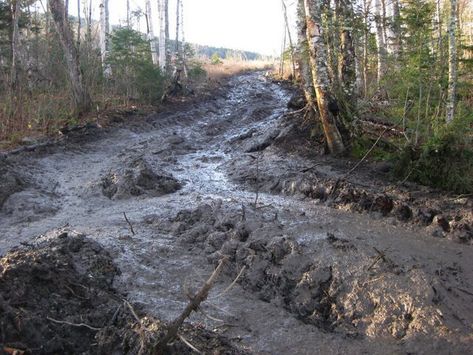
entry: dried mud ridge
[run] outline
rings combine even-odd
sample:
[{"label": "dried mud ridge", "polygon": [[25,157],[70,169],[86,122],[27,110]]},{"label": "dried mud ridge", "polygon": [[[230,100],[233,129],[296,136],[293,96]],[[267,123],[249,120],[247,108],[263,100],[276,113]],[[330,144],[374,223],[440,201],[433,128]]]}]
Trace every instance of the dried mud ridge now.
[{"label": "dried mud ridge", "polygon": [[[460,243],[473,244],[473,199],[469,196],[456,196],[412,183],[393,181],[389,175],[391,167],[388,163],[374,163],[361,165],[355,172],[345,176],[357,162],[341,159],[336,160],[320,154],[309,142],[311,131],[300,115],[289,115],[281,118],[277,126],[267,131],[256,143],[251,140],[255,132],[246,132],[233,139],[232,145],[248,153],[259,152],[259,156],[248,154],[228,163],[229,177],[235,182],[259,191],[271,193],[298,194],[330,207],[360,213],[367,213],[376,218],[386,218],[395,223],[407,223],[425,227],[434,237],[451,239]],[[292,157],[296,154],[303,156],[319,155],[311,166],[303,161],[288,161],[284,156]]]},{"label": "dried mud ridge", "polygon": [[[413,184],[397,184],[389,179],[386,165],[364,164],[343,181],[339,181],[355,162],[322,156],[310,139],[310,127],[303,124],[301,116],[287,111],[286,103],[293,90],[271,82],[256,72],[233,78],[215,96],[164,108],[162,112],[126,121],[104,130],[92,125],[68,133],[63,141],[0,156],[0,252],[5,255],[0,262],[0,346],[35,353],[140,353],[152,353],[155,343],[162,335],[164,325],[178,316],[223,256],[229,260],[207,302],[188,319],[180,334],[203,353],[216,354],[256,353],[260,354],[369,353],[471,353],[473,349],[473,300],[472,198],[453,197]],[[170,353],[193,353],[188,346],[176,340]],[[141,318],[137,321],[125,299]]]}]

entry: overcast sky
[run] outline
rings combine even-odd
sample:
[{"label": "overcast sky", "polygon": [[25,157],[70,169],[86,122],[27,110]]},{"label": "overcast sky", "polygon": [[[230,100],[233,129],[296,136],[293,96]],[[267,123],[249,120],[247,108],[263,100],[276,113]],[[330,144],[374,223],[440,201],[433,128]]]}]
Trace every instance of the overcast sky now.
[{"label": "overcast sky", "polygon": [[[284,28],[281,0],[184,0],[184,28],[186,41],[201,44],[254,51],[264,54],[279,54],[283,38]],[[126,0],[109,0],[111,23],[116,24],[123,23],[126,16]],[[174,39],[176,2],[175,0],[169,0],[171,37]],[[158,33],[157,0],[152,0],[152,8],[154,19],[154,29],[156,36]],[[130,0],[132,9],[145,9],[145,0]],[[295,0],[285,0],[290,7],[290,15],[292,20]],[[99,0],[94,0],[94,18],[98,18],[99,14],[98,7]],[[71,3],[69,12],[73,15],[78,12]],[[141,19],[141,26],[144,30],[145,20]]]}]

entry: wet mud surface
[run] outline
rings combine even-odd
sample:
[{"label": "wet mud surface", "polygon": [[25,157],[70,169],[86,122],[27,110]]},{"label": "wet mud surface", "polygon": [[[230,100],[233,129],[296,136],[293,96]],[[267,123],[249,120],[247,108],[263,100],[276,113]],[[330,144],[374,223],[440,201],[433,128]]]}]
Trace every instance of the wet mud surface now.
[{"label": "wet mud surface", "polygon": [[[169,107],[156,114],[104,130],[92,127],[81,134],[68,136],[63,143],[0,158],[0,254],[4,254],[21,243],[31,243],[37,235],[52,236],[52,247],[22,252],[21,260],[29,260],[34,252],[66,263],[72,278],[84,278],[74,266],[74,253],[61,244],[61,234],[82,235],[87,263],[103,259],[110,269],[98,272],[98,287],[92,279],[87,297],[109,290],[115,297],[96,298],[105,305],[99,319],[91,317],[96,305],[76,310],[73,295],[63,286],[58,293],[72,313],[62,313],[46,308],[31,319],[48,317],[91,324],[101,329],[122,302],[116,295],[127,298],[141,313],[166,323],[179,315],[188,302],[188,297],[203,284],[223,255],[230,260],[201,311],[190,316],[188,328],[195,346],[210,353],[198,336],[214,340],[216,354],[237,351],[262,354],[362,353],[467,353],[473,351],[473,252],[471,248],[471,198],[446,196],[419,186],[390,183],[382,166],[366,165],[343,180],[338,180],[353,166],[353,162],[317,155],[309,143],[309,129],[300,129],[300,118],[287,112],[286,105],[293,92],[254,73],[232,78],[219,94],[200,102],[191,102],[179,108]],[[57,334],[65,344],[73,332],[96,339],[98,332],[87,328],[71,329],[42,321],[46,334]],[[54,293],[48,283],[33,275],[23,281],[46,294]],[[16,299],[6,287],[14,282],[4,270],[0,283],[3,298]],[[123,322],[117,327],[126,332],[131,315],[123,310]],[[12,329],[2,341],[21,342]],[[80,319],[72,318],[82,309],[85,315]],[[13,251],[3,261],[21,252]],[[127,348],[130,354],[137,348]]]}]

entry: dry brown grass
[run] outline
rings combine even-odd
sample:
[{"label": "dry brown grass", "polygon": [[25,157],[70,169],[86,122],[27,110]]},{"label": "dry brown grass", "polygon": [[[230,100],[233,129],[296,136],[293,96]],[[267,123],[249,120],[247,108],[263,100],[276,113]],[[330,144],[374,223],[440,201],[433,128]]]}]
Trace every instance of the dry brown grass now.
[{"label": "dry brown grass", "polygon": [[244,61],[232,59],[225,59],[219,64],[213,64],[209,61],[203,62],[202,65],[203,69],[207,72],[208,79],[217,81],[239,74],[246,72],[258,70],[273,70],[275,63],[270,61],[254,60],[256,61]]}]

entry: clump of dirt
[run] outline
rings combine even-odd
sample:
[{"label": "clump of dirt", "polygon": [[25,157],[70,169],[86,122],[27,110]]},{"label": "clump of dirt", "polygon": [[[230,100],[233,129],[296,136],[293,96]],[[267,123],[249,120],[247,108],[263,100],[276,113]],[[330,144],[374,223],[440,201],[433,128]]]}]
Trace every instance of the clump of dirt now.
[{"label": "clump of dirt", "polygon": [[25,186],[25,182],[21,179],[19,175],[13,172],[10,166],[0,157],[0,210],[2,207],[6,200],[13,194],[22,190]]},{"label": "clump of dirt", "polygon": [[114,171],[110,171],[107,175],[102,178],[102,191],[104,195],[111,199],[125,199],[135,196],[146,195],[155,197],[175,192],[179,190],[182,186],[172,175],[162,172],[157,173],[146,160],[142,158],[138,158],[127,164],[126,168],[119,168]]},{"label": "clump of dirt", "polygon": [[397,341],[408,351],[442,346],[456,352],[467,351],[473,340],[470,329],[471,315],[462,320],[456,315],[466,311],[464,297],[455,297],[447,289],[464,287],[460,270],[452,265],[437,272],[448,273],[449,277],[440,278],[434,271],[417,263],[415,258],[398,261],[396,255],[329,234],[326,239],[319,240],[314,248],[308,248],[286,233],[284,226],[275,219],[271,221],[262,217],[257,211],[251,210],[252,218],[246,218],[245,213],[225,212],[220,204],[200,206],[194,210],[181,211],[172,222],[171,228],[182,242],[205,251],[211,264],[216,264],[224,254],[229,257],[231,264],[227,271],[229,278],[237,280],[244,288],[253,292],[261,299],[281,306],[303,321],[325,331],[351,337],[385,339],[390,342]]},{"label": "clump of dirt", "polygon": [[[0,322],[2,326],[0,330],[0,350],[11,352],[15,350],[29,354],[79,353],[84,354],[155,354],[156,345],[166,331],[165,325],[158,320],[146,315],[138,319],[136,315],[142,313],[137,307],[136,311],[112,286],[113,280],[120,272],[114,264],[109,254],[97,243],[81,235],[71,235],[64,232],[54,238],[38,242],[35,246],[17,248],[0,259]],[[242,353],[231,346],[226,339],[204,330],[185,325],[181,330],[181,334],[196,347],[207,353],[231,354]],[[189,347],[179,340],[169,345],[169,354],[191,354]]]}]

